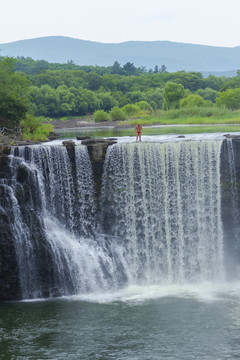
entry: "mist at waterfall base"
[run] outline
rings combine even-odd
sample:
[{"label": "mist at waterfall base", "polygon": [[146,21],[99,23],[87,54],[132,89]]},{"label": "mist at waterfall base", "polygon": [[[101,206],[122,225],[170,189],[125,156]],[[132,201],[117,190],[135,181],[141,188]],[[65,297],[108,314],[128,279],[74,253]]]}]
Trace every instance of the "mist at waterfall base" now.
[{"label": "mist at waterfall base", "polygon": [[[240,315],[240,284],[237,280],[229,282],[226,263],[221,215],[220,156],[222,142],[218,140],[205,140],[169,143],[119,143],[109,148],[105,160],[100,202],[96,205],[91,165],[85,146],[77,145],[75,149],[75,167],[70,163],[66,148],[62,146],[39,146],[28,148],[18,148],[11,158],[13,177],[11,184],[4,184],[14,213],[14,223],[15,243],[21,279],[23,302],[7,303],[0,307],[0,333],[2,337],[0,348],[4,358],[35,359],[227,359],[240,357],[239,337]],[[48,250],[49,284],[41,278],[42,263],[38,258],[36,241],[18,203],[19,183],[21,171],[28,172],[31,185],[29,202],[37,214],[41,230],[41,238]]]}]

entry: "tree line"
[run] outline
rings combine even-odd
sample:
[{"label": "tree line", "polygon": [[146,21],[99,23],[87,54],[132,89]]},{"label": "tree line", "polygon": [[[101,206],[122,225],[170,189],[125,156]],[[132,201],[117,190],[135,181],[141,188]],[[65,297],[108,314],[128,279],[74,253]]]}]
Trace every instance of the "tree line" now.
[{"label": "tree line", "polygon": [[240,69],[235,77],[217,77],[213,75],[204,78],[200,72],[190,72],[180,71],[173,73],[168,73],[165,65],[147,70],[143,67],[137,68],[131,62],[121,66],[117,61],[111,67],[87,66],[79,66],[70,61],[66,64],[53,64],[43,60],[36,61],[30,58],[8,58],[0,57],[0,127],[7,123],[13,125],[25,117],[28,112],[37,117],[51,117],[56,118],[68,116],[82,116],[99,111],[109,112],[117,108],[123,108],[130,104],[144,104],[146,108],[154,110],[162,109],[167,110],[174,108],[194,106],[224,106],[231,109],[240,109]]}]

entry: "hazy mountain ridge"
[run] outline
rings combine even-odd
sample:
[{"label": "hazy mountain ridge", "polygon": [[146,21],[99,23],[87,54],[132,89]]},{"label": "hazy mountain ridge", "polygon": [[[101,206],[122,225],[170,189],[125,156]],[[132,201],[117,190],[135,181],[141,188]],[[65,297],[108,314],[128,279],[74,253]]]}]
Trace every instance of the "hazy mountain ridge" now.
[{"label": "hazy mountain ridge", "polygon": [[66,63],[67,61],[72,60],[79,65],[91,65],[108,66],[112,65],[116,60],[122,65],[128,62],[132,62],[136,66],[144,66],[147,68],[154,68],[155,65],[161,66],[163,64],[167,66],[167,70],[172,72],[180,70],[191,71],[199,71],[207,74],[212,73],[231,74],[235,76],[236,70],[240,69],[240,46],[232,48],[228,47],[218,47],[212,46],[180,43],[165,41],[131,41],[120,43],[103,43],[58,36],[52,36],[26,40],[22,40],[5,44],[0,44],[0,55],[17,57],[18,56],[30,57],[36,60],[43,59],[52,62]]}]

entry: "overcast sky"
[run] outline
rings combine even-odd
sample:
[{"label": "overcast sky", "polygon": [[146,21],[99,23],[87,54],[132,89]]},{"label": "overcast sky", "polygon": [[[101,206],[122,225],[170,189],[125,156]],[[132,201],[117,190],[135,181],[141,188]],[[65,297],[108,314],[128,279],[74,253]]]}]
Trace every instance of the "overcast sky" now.
[{"label": "overcast sky", "polygon": [[108,43],[116,43],[134,40],[144,41],[165,40],[188,43],[219,46],[240,46],[240,0],[120,0],[18,0],[10,0],[1,2],[0,43],[5,43],[20,40],[46,36],[61,35],[86,40]]}]

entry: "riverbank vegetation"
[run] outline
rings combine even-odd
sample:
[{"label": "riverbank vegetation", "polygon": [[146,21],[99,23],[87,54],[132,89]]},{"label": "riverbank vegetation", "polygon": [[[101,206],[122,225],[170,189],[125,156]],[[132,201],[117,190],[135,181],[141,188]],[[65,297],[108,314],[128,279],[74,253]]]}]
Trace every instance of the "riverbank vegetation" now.
[{"label": "riverbank vegetation", "polygon": [[[52,64],[42,60],[35,61],[30,58],[19,58],[15,59],[0,57],[0,128],[21,127],[23,133],[26,138],[44,138],[52,128],[49,124],[49,118],[68,119],[74,117],[84,117],[93,118],[95,122],[110,121],[120,121],[120,125],[126,124],[133,125],[139,122],[145,125],[157,124],[221,124],[225,123],[234,124],[240,123],[240,70],[238,70],[236,76],[231,78],[211,75],[204,79],[200,72],[190,72],[180,71],[173,73],[169,73],[165,65],[148,69],[141,67],[137,68],[131,63],[127,63],[123,66],[117,62],[108,67],[90,66],[79,66],[70,61],[66,64]],[[29,126],[29,122],[37,125]]]}]

